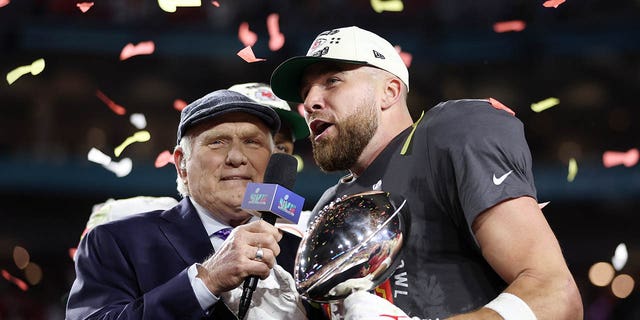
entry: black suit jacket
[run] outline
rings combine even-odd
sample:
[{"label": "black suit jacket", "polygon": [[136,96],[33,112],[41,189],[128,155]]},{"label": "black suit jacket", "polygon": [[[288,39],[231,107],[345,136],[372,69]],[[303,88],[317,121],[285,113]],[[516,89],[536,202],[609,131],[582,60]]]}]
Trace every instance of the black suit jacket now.
[{"label": "black suit jacket", "polygon": [[[197,262],[202,262],[214,251],[205,229],[190,201],[186,197],[176,206],[166,211],[153,211],[97,226],[83,238],[76,253],[76,279],[72,286],[68,301],[66,319],[185,319],[235,319],[234,315],[220,302],[215,304],[210,310],[203,311],[196,298],[188,278],[187,271],[188,267]],[[281,252],[277,259],[278,263],[286,270],[292,273],[297,249],[300,239],[285,232],[280,244]]]}]

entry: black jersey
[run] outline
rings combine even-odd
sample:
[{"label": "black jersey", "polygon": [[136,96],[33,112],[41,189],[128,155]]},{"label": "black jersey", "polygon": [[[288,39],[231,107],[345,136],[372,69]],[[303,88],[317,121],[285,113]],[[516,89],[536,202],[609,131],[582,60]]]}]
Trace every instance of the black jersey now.
[{"label": "black jersey", "polygon": [[531,157],[524,135],[522,123],[508,112],[494,108],[485,100],[459,100],[440,103],[428,111],[417,123],[394,138],[384,150],[358,178],[345,177],[336,185],[326,191],[314,209],[314,215],[324,206],[338,197],[375,189],[402,196],[408,201],[411,217],[410,235],[403,251],[401,263],[390,279],[392,302],[410,316],[422,319],[439,319],[479,308],[494,298],[506,287],[506,283],[498,276],[482,257],[470,227],[475,218],[485,210],[505,200],[522,196],[536,196],[531,165]]}]

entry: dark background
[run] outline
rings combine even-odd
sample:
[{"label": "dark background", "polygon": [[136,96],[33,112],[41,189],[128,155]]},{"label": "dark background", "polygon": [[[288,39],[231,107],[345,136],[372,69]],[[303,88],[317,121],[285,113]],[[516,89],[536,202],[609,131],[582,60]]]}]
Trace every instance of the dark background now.
[{"label": "dark background", "polygon": [[[412,55],[409,102],[414,116],[445,99],[493,97],[513,109],[524,125],[532,153],[540,202],[551,201],[544,211],[560,242],[583,297],[586,319],[640,319],[638,288],[625,300],[614,297],[609,286],[597,287],[588,282],[589,267],[599,261],[610,261],[618,244],[625,243],[629,251],[629,260],[621,272],[640,282],[639,219],[640,173],[639,166],[604,168],[601,158],[605,150],[624,151],[638,147],[638,94],[640,90],[640,1],[570,0],[556,8],[543,8],[542,1],[404,0],[404,12],[374,12],[369,1],[277,1],[221,0],[219,9],[206,0],[197,8],[178,8],[176,13],[162,12],[156,1],[138,0],[95,1],[95,5],[84,15],[71,0],[15,0],[0,9],[0,74],[44,57],[47,66],[39,76],[25,75],[10,85],[2,78],[0,90],[0,268],[26,281],[24,272],[15,265],[12,256],[15,245],[28,249],[32,261],[42,268],[42,280],[25,291],[0,277],[0,319],[63,319],[65,297],[75,275],[68,251],[76,246],[93,205],[109,199],[144,195],[177,197],[174,167],[154,168],[155,156],[174,147],[178,112],[172,107],[175,99],[191,101],[211,91],[243,82],[267,82],[273,69],[288,57],[304,54],[316,34],[330,28],[357,25],[377,33]],[[298,177],[296,191],[306,197],[309,208],[340,174],[322,174],[313,162],[308,141],[298,141],[295,152],[305,160],[305,167]],[[133,171],[122,179],[86,158],[92,146],[118,160],[126,156],[133,160]],[[111,150],[138,130],[128,122],[130,113],[144,113],[151,141],[129,145],[118,159]],[[244,47],[237,37],[240,22],[247,22],[259,38],[252,51],[267,61],[249,64],[235,54]],[[269,51],[266,18],[271,12],[280,14],[280,30],[287,38],[283,48],[275,52]],[[119,53],[126,44],[154,40],[156,53],[120,61]],[[494,22],[523,19],[527,25],[522,32],[494,33]],[[96,97],[97,89],[128,110],[126,116],[118,116]],[[540,113],[532,112],[529,105],[549,97],[557,97],[561,104]],[[574,182],[567,182],[568,162],[573,157],[580,168]]]}]

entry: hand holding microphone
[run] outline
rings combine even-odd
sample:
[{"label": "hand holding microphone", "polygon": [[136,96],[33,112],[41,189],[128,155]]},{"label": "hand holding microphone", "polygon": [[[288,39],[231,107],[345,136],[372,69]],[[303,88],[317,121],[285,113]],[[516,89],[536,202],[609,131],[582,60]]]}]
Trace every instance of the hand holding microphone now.
[{"label": "hand holding microphone", "polygon": [[[296,223],[297,223],[304,204],[304,199],[291,191],[295,183],[297,171],[297,160],[288,154],[276,153],[271,156],[265,172],[264,183],[259,184],[253,183],[248,184],[242,204],[243,209],[255,210],[261,214],[262,220],[274,225],[278,216]],[[252,297],[258,282],[258,276],[254,275],[246,278],[244,285],[239,307],[238,318],[242,320],[248,311]],[[256,258],[265,253],[259,249],[256,252]]]}]

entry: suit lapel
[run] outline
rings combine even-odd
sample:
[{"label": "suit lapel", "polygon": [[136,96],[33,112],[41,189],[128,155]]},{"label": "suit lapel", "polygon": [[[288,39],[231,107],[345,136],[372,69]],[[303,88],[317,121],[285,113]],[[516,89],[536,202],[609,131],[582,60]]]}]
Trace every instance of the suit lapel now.
[{"label": "suit lapel", "polygon": [[160,228],[177,253],[184,261],[188,266],[196,262],[201,262],[214,251],[205,229],[195,209],[192,205],[188,198],[184,198],[178,205],[167,211],[162,214],[165,223],[161,224]]}]

